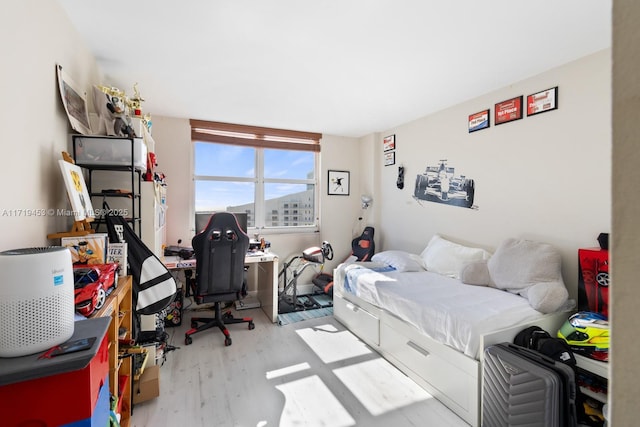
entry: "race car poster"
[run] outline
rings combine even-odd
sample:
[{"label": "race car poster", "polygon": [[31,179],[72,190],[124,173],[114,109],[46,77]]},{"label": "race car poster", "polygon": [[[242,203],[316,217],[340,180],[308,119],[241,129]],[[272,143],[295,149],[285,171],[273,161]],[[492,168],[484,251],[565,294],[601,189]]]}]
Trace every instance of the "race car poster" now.
[{"label": "race car poster", "polygon": [[418,201],[422,200],[432,202],[473,209],[478,209],[474,204],[475,185],[474,180],[462,174],[456,174],[455,168],[448,165],[446,159],[441,159],[437,165],[427,166],[424,173],[417,175],[415,184],[414,197]]},{"label": "race car poster", "polygon": [[522,119],[523,115],[522,109],[523,99],[523,95],[517,97],[497,103],[495,104],[494,113],[494,122],[496,126],[502,124],[516,120]]}]

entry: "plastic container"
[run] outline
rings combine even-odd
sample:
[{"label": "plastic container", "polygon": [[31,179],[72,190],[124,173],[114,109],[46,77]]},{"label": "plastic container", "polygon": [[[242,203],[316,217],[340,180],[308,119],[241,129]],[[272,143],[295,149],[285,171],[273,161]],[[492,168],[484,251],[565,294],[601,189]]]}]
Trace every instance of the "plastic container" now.
[{"label": "plastic container", "polygon": [[[103,136],[73,136],[74,152],[74,159],[77,165],[82,166],[127,167],[132,165],[131,156],[132,144],[132,140],[128,138]],[[134,157],[133,164],[136,170],[146,171],[147,167],[147,147],[142,138],[133,138],[133,153]]]}]

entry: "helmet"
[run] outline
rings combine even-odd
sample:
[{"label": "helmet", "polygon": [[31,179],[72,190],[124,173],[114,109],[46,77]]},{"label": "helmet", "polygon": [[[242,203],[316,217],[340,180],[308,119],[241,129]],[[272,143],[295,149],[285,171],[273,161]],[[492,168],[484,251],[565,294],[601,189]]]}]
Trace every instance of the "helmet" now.
[{"label": "helmet", "polygon": [[561,327],[557,333],[558,337],[564,339],[569,345],[574,352],[597,360],[608,361],[609,341],[609,323],[607,317],[601,314],[592,312],[578,312],[570,317]]}]

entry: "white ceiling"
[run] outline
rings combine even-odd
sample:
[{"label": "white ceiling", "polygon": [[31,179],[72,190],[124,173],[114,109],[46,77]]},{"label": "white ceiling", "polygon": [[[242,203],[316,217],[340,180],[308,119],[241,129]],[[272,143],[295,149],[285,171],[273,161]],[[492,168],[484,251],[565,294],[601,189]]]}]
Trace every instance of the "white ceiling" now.
[{"label": "white ceiling", "polygon": [[317,132],[334,135],[358,137],[391,128],[537,74],[554,67],[611,46],[611,0],[315,0],[110,0],[106,3],[82,0],[58,0],[98,61],[106,80],[102,84],[119,87],[132,96],[135,82],[145,100],[142,108],[152,114]]}]

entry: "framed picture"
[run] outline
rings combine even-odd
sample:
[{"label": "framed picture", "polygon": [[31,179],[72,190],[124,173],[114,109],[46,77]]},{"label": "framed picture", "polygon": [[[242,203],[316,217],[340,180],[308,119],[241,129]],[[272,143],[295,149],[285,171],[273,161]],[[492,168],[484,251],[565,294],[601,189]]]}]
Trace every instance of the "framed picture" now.
[{"label": "framed picture", "polygon": [[384,165],[387,166],[394,165],[395,163],[395,151],[393,151],[384,154]]},{"label": "framed picture", "polygon": [[468,132],[471,133],[483,129],[490,128],[490,111],[491,110],[487,109],[480,112],[469,115],[468,120]]},{"label": "framed picture", "polygon": [[87,189],[82,171],[80,167],[64,160],[59,160],[59,162],[71,207],[72,212],[76,221],[81,221],[90,218],[94,220],[95,216],[90,196]]},{"label": "framed picture", "polygon": [[502,124],[516,120],[522,119],[523,115],[522,109],[523,95],[517,97],[506,100],[495,104],[494,113],[494,122],[496,126]]},{"label": "framed picture", "polygon": [[348,196],[350,191],[349,187],[350,183],[349,181],[350,173],[349,171],[328,170],[328,195],[341,195]]},{"label": "framed picture", "polygon": [[558,108],[558,88],[557,86],[527,96],[527,116],[530,116],[548,111],[554,110]]},{"label": "framed picture", "polygon": [[56,64],[59,89],[65,110],[71,125],[74,130],[85,135],[91,134],[86,99],[86,92],[80,91],[73,81],[64,71],[61,65]]},{"label": "framed picture", "polygon": [[387,152],[388,151],[396,149],[395,144],[395,133],[394,135],[386,136],[383,141],[383,151]]}]

